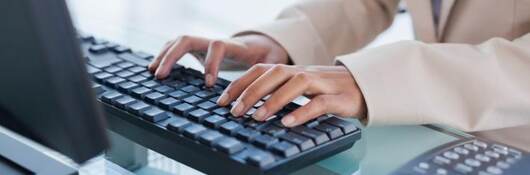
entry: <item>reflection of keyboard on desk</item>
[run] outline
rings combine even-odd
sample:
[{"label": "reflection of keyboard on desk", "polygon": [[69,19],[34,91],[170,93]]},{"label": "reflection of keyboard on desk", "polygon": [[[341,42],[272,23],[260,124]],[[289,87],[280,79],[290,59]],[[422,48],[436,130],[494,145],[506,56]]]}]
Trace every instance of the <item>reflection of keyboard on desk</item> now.
[{"label": "reflection of keyboard on desk", "polygon": [[[324,115],[299,127],[287,128],[281,125],[280,118],[299,106],[292,102],[276,114],[276,118],[263,122],[256,121],[249,117],[264,101],[259,102],[243,117],[233,117],[229,112],[230,107],[218,107],[215,102],[229,82],[220,78],[213,88],[204,87],[203,74],[198,71],[175,64],[169,78],[164,80],[154,80],[152,75],[146,70],[146,66],[154,56],[141,52],[133,52],[129,48],[89,36],[81,36],[82,48],[88,59],[87,69],[93,78],[95,90],[104,107],[110,121],[111,129],[116,131],[136,142],[187,165],[209,174],[284,174],[304,167],[351,147],[360,137],[360,130],[350,122],[330,115]],[[117,119],[129,122],[112,122]]]}]

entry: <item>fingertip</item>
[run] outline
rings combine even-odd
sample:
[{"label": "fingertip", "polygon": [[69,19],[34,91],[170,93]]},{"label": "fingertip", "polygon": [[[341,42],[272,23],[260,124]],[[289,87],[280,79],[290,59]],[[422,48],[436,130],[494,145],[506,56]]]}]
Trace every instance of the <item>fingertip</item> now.
[{"label": "fingertip", "polygon": [[223,92],[217,101],[217,103],[221,106],[226,106],[228,104],[229,100],[229,96],[228,92]]},{"label": "fingertip", "polygon": [[165,78],[164,71],[159,68],[159,70],[158,68],[154,74],[157,79],[161,79]]},{"label": "fingertip", "polygon": [[283,125],[288,127],[292,127],[296,125],[295,122],[296,120],[294,116],[289,114],[289,115],[284,116],[281,121]]},{"label": "fingertip", "polygon": [[205,76],[206,85],[209,87],[212,87],[215,83],[215,78],[211,73],[207,73]]}]

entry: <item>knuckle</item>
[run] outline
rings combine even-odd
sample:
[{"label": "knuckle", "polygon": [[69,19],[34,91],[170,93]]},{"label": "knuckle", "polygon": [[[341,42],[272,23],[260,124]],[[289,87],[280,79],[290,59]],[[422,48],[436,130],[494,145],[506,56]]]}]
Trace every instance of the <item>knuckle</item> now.
[{"label": "knuckle", "polygon": [[191,36],[187,35],[182,35],[180,36],[175,40],[181,43],[186,43],[190,41],[191,40]]},{"label": "knuckle", "polygon": [[261,63],[257,63],[259,64],[254,64],[256,65],[252,66],[251,71],[264,71],[266,68],[266,64]]},{"label": "knuckle", "polygon": [[225,43],[223,41],[219,40],[214,40],[210,42],[210,47],[215,48],[221,48],[225,46]]},{"label": "knuckle", "polygon": [[303,82],[310,83],[312,80],[311,75],[305,72],[299,72],[295,74],[295,78],[296,78],[301,81]]},{"label": "knuckle", "polygon": [[322,96],[318,96],[312,99],[312,100],[316,101],[314,102],[317,103],[319,107],[323,107],[327,106],[329,102],[328,103],[328,99]]},{"label": "knuckle", "polygon": [[273,73],[278,74],[283,74],[287,72],[287,66],[282,64],[277,64],[279,65],[274,65],[272,69]]}]

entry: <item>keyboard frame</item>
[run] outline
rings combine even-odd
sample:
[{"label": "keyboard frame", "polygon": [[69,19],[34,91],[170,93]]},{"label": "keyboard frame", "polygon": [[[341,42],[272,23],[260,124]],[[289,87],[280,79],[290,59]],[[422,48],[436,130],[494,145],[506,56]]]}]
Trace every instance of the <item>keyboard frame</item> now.
[{"label": "keyboard frame", "polygon": [[[354,133],[348,134],[336,139],[332,142],[328,142],[309,149],[291,157],[283,159],[267,166],[262,169],[259,167],[241,163],[231,158],[227,154],[214,150],[207,146],[196,141],[170,131],[166,129],[165,124],[171,122],[171,118],[159,123],[151,123],[134,114],[128,112],[98,100],[102,104],[107,121],[109,129],[143,146],[202,172],[208,174],[285,174],[293,172],[302,168],[311,163],[316,162],[324,157],[328,157],[346,150],[352,147],[356,141],[361,138],[360,130],[354,131]],[[217,164],[209,165],[208,162],[217,162],[222,160],[223,164]],[[191,151],[190,147],[194,147],[197,151]],[[334,151],[322,151],[325,149],[331,149]],[[217,156],[212,156],[211,153],[218,154]]]}]

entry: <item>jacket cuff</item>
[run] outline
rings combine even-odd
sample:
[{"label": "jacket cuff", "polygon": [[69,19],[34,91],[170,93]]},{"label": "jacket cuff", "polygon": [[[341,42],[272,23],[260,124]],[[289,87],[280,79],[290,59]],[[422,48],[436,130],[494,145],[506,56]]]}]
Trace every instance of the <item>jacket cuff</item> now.
[{"label": "jacket cuff", "polygon": [[[407,45],[403,43],[398,43],[371,49],[362,50],[356,53],[342,56],[336,59],[336,64],[342,64],[350,71],[358,85],[364,97],[367,108],[367,118],[362,122],[368,126],[381,125],[419,124],[425,124],[424,119],[420,112],[415,110],[417,106],[414,98],[414,89],[410,89],[411,85],[407,86],[405,81],[411,77],[399,77],[407,74],[395,68],[395,65],[403,65],[394,63],[403,59],[397,59],[388,56],[393,55],[399,55],[405,57],[402,49],[400,45]],[[402,97],[410,97],[408,100]]]}]

